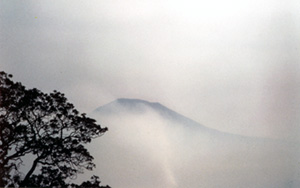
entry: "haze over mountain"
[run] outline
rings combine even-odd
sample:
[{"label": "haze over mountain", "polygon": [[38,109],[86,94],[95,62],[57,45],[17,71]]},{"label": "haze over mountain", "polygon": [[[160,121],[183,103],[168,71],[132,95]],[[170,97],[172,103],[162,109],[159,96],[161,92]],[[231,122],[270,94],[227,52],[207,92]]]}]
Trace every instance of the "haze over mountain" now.
[{"label": "haze over mountain", "polygon": [[[191,188],[206,187],[243,187],[247,188],[286,187],[300,187],[299,154],[299,147],[295,144],[270,139],[246,137],[218,131],[202,125],[160,104],[136,99],[118,99],[93,111],[91,116],[96,118],[101,124],[108,127],[109,131],[102,137],[96,140],[89,146],[96,163],[97,167],[93,173],[98,174],[103,182],[117,188],[146,188],[159,187],[164,188],[187,187]],[[82,176],[89,176],[88,172]]]},{"label": "haze over mountain", "polygon": [[[91,147],[97,163],[97,172],[105,183],[117,188],[136,187],[189,187],[299,187],[299,147],[290,141],[300,142],[300,57],[299,53],[300,43],[300,0],[243,0],[215,0],[211,1],[185,0],[163,1],[133,0],[128,1],[116,0],[103,1],[91,0],[54,1],[44,0],[42,4],[32,0],[20,1],[0,1],[0,24],[1,40],[0,47],[1,69],[14,75],[14,78],[30,88],[37,88],[44,92],[59,91],[65,93],[68,99],[82,112],[89,112],[107,102],[123,96],[158,101],[176,111],[184,114],[196,122],[173,113],[161,114],[159,108],[150,103],[139,101],[126,101],[132,105],[132,111],[116,100],[92,115],[104,126],[109,127],[109,132],[92,143]],[[275,141],[269,139],[244,137],[228,133],[250,136],[285,139],[290,142]],[[108,112],[110,107],[115,105],[115,110]],[[225,131],[220,132],[209,128]]]},{"label": "haze over mountain", "polygon": [[158,114],[158,115],[167,120],[182,124],[187,126],[187,128],[192,128],[192,127],[196,128],[201,128],[204,130],[210,130],[209,128],[202,125],[168,108],[164,106],[159,103],[152,103],[144,100],[136,99],[132,99],[120,98],[106,105],[99,107],[93,112],[97,114],[114,115],[122,113],[129,113],[129,112],[133,114],[143,114],[149,110],[152,110]]}]

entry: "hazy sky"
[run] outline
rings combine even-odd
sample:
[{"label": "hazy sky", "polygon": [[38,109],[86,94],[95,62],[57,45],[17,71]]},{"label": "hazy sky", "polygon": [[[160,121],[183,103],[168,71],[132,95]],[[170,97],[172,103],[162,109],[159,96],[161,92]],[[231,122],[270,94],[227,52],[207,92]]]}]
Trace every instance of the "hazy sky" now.
[{"label": "hazy sky", "polygon": [[63,92],[81,111],[88,112],[119,97],[136,98],[158,102],[209,127],[224,131],[253,136],[294,137],[298,136],[300,118],[300,57],[299,53],[300,39],[300,4],[298,0],[212,0],[208,1],[184,0],[120,0],[78,1],[74,0],[64,1],[25,1],[1,0],[0,5],[0,69],[13,74],[15,79],[30,87],[35,87],[47,92],[56,89]]}]

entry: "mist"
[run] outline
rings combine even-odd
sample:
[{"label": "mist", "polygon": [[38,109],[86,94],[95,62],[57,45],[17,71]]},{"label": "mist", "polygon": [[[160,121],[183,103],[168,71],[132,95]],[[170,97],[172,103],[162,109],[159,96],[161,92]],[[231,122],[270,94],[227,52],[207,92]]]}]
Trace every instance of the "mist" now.
[{"label": "mist", "polygon": [[[295,143],[299,143],[300,134],[300,66],[299,62],[300,32],[300,5],[298,0],[230,0],[226,1],[218,0],[205,1],[187,0],[136,0],[82,1],[78,0],[52,1],[46,0],[39,2],[31,0],[22,1],[12,0],[2,0],[0,4],[0,69],[14,75],[14,80],[19,81],[29,88],[37,88],[45,92],[56,90],[63,92],[79,111],[88,113],[118,98],[135,98],[159,102],[167,106],[171,109],[204,125],[210,130],[187,127],[175,121],[162,117],[150,108],[136,114],[120,111],[119,115],[94,115],[101,125],[109,127],[109,131],[102,137],[93,142],[90,148],[97,164],[96,172],[105,183],[115,187],[283,187],[299,187],[299,149]],[[88,176],[88,172],[80,178]]]},{"label": "mist", "polygon": [[222,132],[204,127],[181,123],[173,118],[163,117],[157,110],[144,104],[138,104],[130,107],[118,104],[102,111],[94,111],[93,116],[108,127],[109,131],[102,137],[96,140],[89,146],[94,157],[97,168],[91,173],[86,172],[81,178],[86,177],[94,173],[99,174],[103,183],[116,187],[131,187],[135,188],[166,187],[170,188],[181,187],[254,187],[258,188],[273,187],[296,187],[300,185],[299,176],[299,169],[295,165],[299,163],[299,148],[296,143],[270,139],[247,137]]},{"label": "mist", "polygon": [[77,108],[84,112],[88,112],[117,98],[126,97],[162,102],[173,109],[210,127],[223,131],[250,136],[295,139],[299,138],[300,89],[299,84],[299,27],[300,17],[298,13],[300,8],[297,0],[268,0],[264,1],[248,0],[242,2],[234,0],[227,1],[215,0],[211,1],[177,0],[171,1],[167,0],[161,1],[130,0],[125,2],[120,0],[83,2],[79,1],[69,1],[57,2],[13,1],[1,1],[0,24],[1,41],[0,46],[1,68],[14,75],[16,79],[22,81],[27,87],[36,87],[48,93],[54,89],[64,92]]}]

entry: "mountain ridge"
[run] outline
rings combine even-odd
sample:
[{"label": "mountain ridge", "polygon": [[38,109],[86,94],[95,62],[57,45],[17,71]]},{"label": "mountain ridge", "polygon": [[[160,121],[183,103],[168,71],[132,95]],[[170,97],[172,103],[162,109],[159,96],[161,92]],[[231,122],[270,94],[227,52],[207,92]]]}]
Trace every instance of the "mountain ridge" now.
[{"label": "mountain ridge", "polygon": [[[150,102],[145,100],[137,99],[121,98],[119,98],[109,103],[99,107],[94,110],[93,113],[103,112],[108,113],[117,113],[117,111],[120,106],[125,109],[131,112],[138,113],[144,113],[147,109],[148,108],[152,109],[160,115],[170,120],[175,121],[179,121],[179,122],[199,127],[199,125],[204,127],[208,129],[212,129],[211,128],[204,126],[197,122],[183,115],[182,115],[175,111],[165,106],[158,102]],[[117,108],[117,105],[121,105],[119,106]]]},{"label": "mountain ridge", "polygon": [[[94,112],[95,117],[110,130],[98,141],[89,146],[95,153],[99,174],[103,174],[102,178],[114,187],[167,187],[173,188],[178,187],[238,187],[242,184],[246,187],[287,187],[286,182],[295,182],[293,187],[299,187],[300,183],[294,175],[293,169],[298,160],[299,145],[266,138],[249,137],[223,132],[206,127],[168,108],[157,102],[149,102],[144,100],[120,98],[98,108]],[[120,177],[124,177],[121,184],[115,183]],[[150,182],[149,186],[145,186],[145,181]],[[133,186],[133,182],[140,185]]]},{"label": "mountain ridge", "polygon": [[259,137],[252,137],[231,133],[222,131],[205,126],[200,123],[185,116],[165,106],[158,102],[151,102],[144,100],[140,99],[128,98],[118,98],[118,99],[99,107],[95,109],[92,113],[95,114],[101,113],[106,115],[111,114],[117,114],[119,109],[122,108],[128,112],[130,112],[140,114],[144,113],[148,110],[146,109],[149,108],[153,110],[159,114],[161,116],[170,120],[171,121],[175,122],[179,122],[185,125],[189,125],[189,128],[193,128],[200,129],[203,131],[208,132],[212,131],[216,133],[217,134],[225,136],[232,136],[237,137],[243,139],[253,139],[268,140],[272,140],[274,139]]}]

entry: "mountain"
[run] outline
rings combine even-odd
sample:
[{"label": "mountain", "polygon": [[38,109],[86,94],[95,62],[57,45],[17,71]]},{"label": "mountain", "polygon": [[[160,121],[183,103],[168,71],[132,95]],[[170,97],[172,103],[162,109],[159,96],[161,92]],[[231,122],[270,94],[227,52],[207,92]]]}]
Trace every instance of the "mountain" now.
[{"label": "mountain", "polygon": [[146,112],[147,108],[149,108],[155,111],[165,118],[167,118],[171,120],[182,121],[189,121],[188,118],[187,118],[168,108],[164,106],[159,103],[154,103],[143,100],[137,99],[132,99],[120,98],[106,105],[102,106],[98,108],[93,112],[98,113],[116,113],[120,112],[120,108],[122,108],[127,111],[133,113],[142,113]]},{"label": "mountain", "polygon": [[[166,188],[187,187],[191,188],[206,187],[243,187],[247,188],[284,187],[300,187],[300,171],[298,167],[300,160],[299,149],[298,145],[270,139],[246,137],[222,132],[206,127],[160,104],[137,99],[127,99],[121,98],[94,110],[91,114],[101,125],[108,127],[109,131],[102,137],[94,141],[89,147],[91,152],[95,159],[97,167],[93,173],[98,174],[103,182],[117,188],[145,188],[156,187]],[[91,175],[85,172],[84,176]]]},{"label": "mountain", "polygon": [[138,115],[145,113],[150,110],[154,111],[155,112],[161,116],[161,118],[167,119],[167,120],[179,123],[190,127],[194,127],[201,128],[204,130],[213,130],[200,124],[174,111],[156,102],[154,103],[143,100],[137,99],[132,99],[120,98],[110,103],[100,107],[96,109],[93,113],[94,114],[101,114],[106,115],[115,114],[113,115],[119,114],[123,112],[135,114],[140,114]]},{"label": "mountain", "polygon": [[190,129],[199,129],[203,132],[210,132],[211,134],[233,138],[252,140],[256,140],[254,141],[263,140],[264,142],[272,140],[265,138],[256,138],[239,135],[231,133],[224,132],[214,129],[205,126],[172,110],[165,106],[157,102],[149,102],[145,100],[137,99],[120,98],[107,104],[99,107],[90,114],[97,117],[101,122],[101,118],[105,118],[108,116],[116,116],[131,115],[140,116],[145,115],[147,112],[151,111],[157,114],[161,118],[177,125],[183,126]]}]

